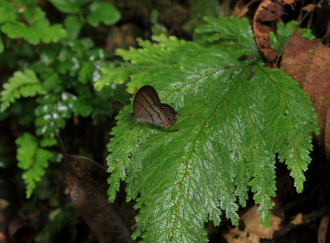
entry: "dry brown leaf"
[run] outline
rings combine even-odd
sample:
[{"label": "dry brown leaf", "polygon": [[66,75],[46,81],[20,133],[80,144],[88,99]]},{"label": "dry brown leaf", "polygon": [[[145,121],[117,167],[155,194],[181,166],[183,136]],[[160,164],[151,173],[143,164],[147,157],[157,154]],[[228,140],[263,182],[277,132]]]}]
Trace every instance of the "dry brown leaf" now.
[{"label": "dry brown leaf", "polygon": [[294,0],[282,0],[283,3],[290,5],[294,3],[296,1]]},{"label": "dry brown leaf", "polygon": [[272,218],[270,223],[270,227],[266,229],[263,226],[260,222],[261,220],[261,215],[257,212],[258,208],[258,206],[256,205],[252,207],[240,218],[244,221],[246,227],[245,231],[256,234],[257,236],[261,238],[272,239],[273,235],[276,230],[280,229],[281,220],[278,216],[272,215]]},{"label": "dry brown leaf", "polygon": [[[260,1],[258,0],[251,0],[253,1],[247,0],[239,0],[236,4],[233,10],[231,15],[234,16],[236,16],[240,18],[247,17],[248,19],[250,14],[251,15],[253,11],[253,15],[254,14],[254,10],[253,10],[255,5]],[[248,13],[251,12],[251,14]]]},{"label": "dry brown leaf", "polygon": [[256,235],[252,233],[250,233],[246,231],[242,231],[237,227],[236,227],[232,229],[227,233],[222,236],[226,239],[226,241],[229,243],[258,243],[260,242],[260,238]]},{"label": "dry brown leaf", "polygon": [[238,18],[242,18],[246,15],[249,10],[248,7],[243,7],[242,9],[236,8],[234,10],[232,14],[233,16],[237,16]]},{"label": "dry brown leaf", "polygon": [[306,6],[302,8],[302,10],[307,11],[308,11],[308,12],[312,10],[317,6],[314,4],[310,4],[306,5]]},{"label": "dry brown leaf", "polygon": [[282,64],[281,68],[299,82],[311,99],[319,117],[320,135],[316,137],[319,145],[324,146],[328,159],[330,158],[330,116],[330,110],[328,113],[330,102],[330,50],[327,46],[323,45],[319,39],[315,40],[305,40],[296,30],[289,40],[284,51],[282,59]]},{"label": "dry brown leaf", "polygon": [[280,55],[276,51],[271,48],[270,37],[270,32],[276,30],[269,26],[277,26],[277,23],[282,21],[281,17],[283,13],[283,4],[276,0],[270,1],[272,0],[264,0],[259,6],[255,14],[253,22],[254,34],[259,48],[268,62],[272,62]]},{"label": "dry brown leaf", "polygon": [[302,213],[299,213],[299,215],[298,213],[290,223],[293,224],[298,225],[303,223],[303,217]]},{"label": "dry brown leaf", "polygon": [[260,242],[260,239],[272,239],[275,231],[280,230],[281,220],[278,216],[272,215],[272,217],[269,228],[266,230],[260,222],[261,220],[261,215],[257,211],[259,206],[255,205],[256,206],[251,207],[248,211],[241,216],[241,220],[243,220],[245,225],[244,231],[239,230],[238,227],[233,228],[227,233],[223,235],[227,242],[232,243],[245,243],[247,242],[252,243],[256,243]]}]

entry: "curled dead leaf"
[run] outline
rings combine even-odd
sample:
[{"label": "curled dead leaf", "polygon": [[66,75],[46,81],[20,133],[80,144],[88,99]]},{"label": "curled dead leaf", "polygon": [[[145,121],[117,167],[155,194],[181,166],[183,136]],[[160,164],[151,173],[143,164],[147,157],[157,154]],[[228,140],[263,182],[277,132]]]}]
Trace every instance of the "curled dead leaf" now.
[{"label": "curled dead leaf", "polygon": [[304,89],[311,99],[318,115],[318,118],[320,130],[320,135],[316,136],[317,141],[320,146],[324,146],[328,159],[330,158],[330,81],[330,50],[328,46],[323,45],[320,39],[312,40],[305,40],[296,30],[289,40],[284,50],[281,67],[285,71],[301,84],[299,85]]},{"label": "curled dead leaf", "polygon": [[277,1],[265,0],[259,5],[254,17],[253,21],[253,25],[256,41],[260,50],[268,62],[272,62],[280,55],[276,51],[271,48],[270,37],[270,33],[271,31],[275,32],[275,28],[277,23],[282,21],[281,18],[284,10],[282,2]]}]

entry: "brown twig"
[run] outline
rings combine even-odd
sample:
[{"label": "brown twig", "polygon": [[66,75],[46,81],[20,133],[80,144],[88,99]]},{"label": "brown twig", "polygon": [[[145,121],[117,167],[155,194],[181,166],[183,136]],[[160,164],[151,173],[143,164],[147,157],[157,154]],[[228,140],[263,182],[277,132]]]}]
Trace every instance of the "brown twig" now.
[{"label": "brown twig", "polygon": [[290,223],[284,226],[279,230],[274,233],[274,238],[278,238],[278,237],[282,236],[288,232],[294,229],[300,225],[306,224],[319,218],[327,214],[329,215],[330,209],[330,205],[327,206],[319,210],[313,211],[312,213],[305,215],[303,215],[302,220],[300,224],[296,224]]}]

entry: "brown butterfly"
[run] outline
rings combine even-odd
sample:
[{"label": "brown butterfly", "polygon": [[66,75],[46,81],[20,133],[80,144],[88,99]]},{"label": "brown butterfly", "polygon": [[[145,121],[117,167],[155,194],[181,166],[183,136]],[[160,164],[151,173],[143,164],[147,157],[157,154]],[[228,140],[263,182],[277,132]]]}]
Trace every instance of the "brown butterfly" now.
[{"label": "brown butterfly", "polygon": [[177,120],[176,115],[177,113],[174,108],[167,104],[161,103],[159,96],[156,90],[151,86],[147,85],[140,88],[135,96],[133,104],[133,108],[134,112],[131,116],[140,122],[144,122],[151,123],[165,127],[170,127],[174,125]]}]

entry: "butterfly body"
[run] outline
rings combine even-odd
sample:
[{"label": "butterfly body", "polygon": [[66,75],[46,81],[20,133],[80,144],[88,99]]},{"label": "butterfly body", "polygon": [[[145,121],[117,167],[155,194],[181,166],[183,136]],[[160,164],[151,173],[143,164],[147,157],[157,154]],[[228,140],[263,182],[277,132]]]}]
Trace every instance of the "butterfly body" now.
[{"label": "butterfly body", "polygon": [[170,127],[174,125],[176,121],[176,115],[177,113],[174,108],[167,104],[161,103],[160,99],[156,90],[151,86],[144,86],[140,88],[135,96],[133,106],[134,113],[131,116],[140,122],[144,122],[151,123],[165,127]]}]

